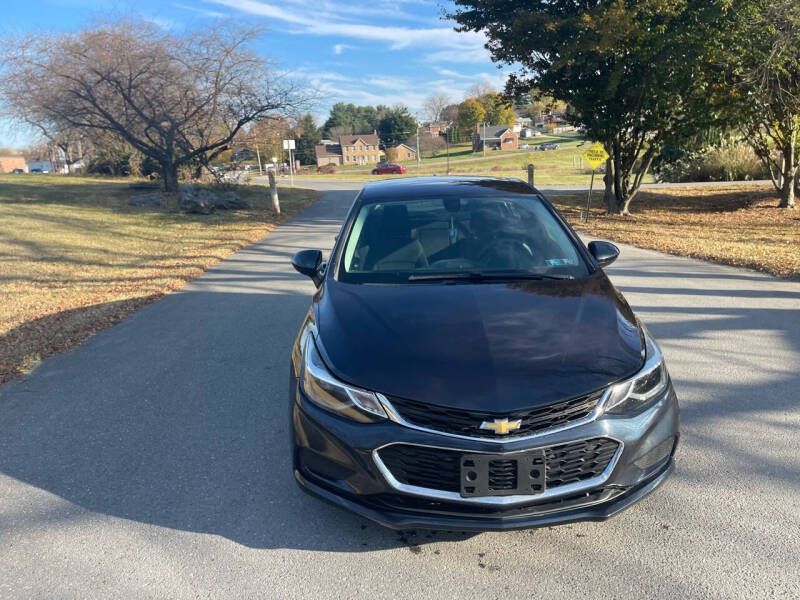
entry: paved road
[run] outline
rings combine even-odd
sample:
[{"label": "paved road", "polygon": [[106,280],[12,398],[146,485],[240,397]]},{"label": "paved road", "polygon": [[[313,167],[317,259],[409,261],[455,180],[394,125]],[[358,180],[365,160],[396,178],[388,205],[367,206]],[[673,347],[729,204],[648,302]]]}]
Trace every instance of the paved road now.
[{"label": "paved road", "polygon": [[[295,185],[320,190],[350,190],[362,187],[365,182],[338,180],[331,179],[327,180],[321,177],[313,178],[296,177],[294,181]],[[547,195],[572,194],[589,191],[589,186],[585,184],[564,185],[537,186],[542,193]],[[641,185],[643,189],[661,189],[695,187],[701,188],[719,186],[720,182],[694,182],[692,183],[650,183]],[[765,180],[757,181],[742,181],[726,182],[722,185],[737,187],[742,186],[765,185],[771,185],[771,181]],[[595,201],[600,201],[603,184],[602,180],[597,180],[595,187]],[[267,177],[254,177],[254,183],[268,184]],[[288,186],[289,178],[281,178],[280,183]],[[520,173],[520,178],[524,179],[524,174]],[[414,176],[411,171],[408,176]]]},{"label": "paved road", "polygon": [[404,535],[379,527],[304,495],[296,488],[289,470],[286,383],[289,346],[309,303],[312,284],[291,271],[288,258],[300,247],[329,247],[354,191],[335,191],[262,241],[228,258],[182,290],[146,308],[72,352],[46,361],[30,376],[0,387],[0,598],[439,598],[800,598],[800,378],[800,285],[744,271],[626,247],[610,273],[663,345],[682,402],[683,436],[675,475],[653,495],[606,523],[586,523],[541,530],[473,535],[418,532]]}]

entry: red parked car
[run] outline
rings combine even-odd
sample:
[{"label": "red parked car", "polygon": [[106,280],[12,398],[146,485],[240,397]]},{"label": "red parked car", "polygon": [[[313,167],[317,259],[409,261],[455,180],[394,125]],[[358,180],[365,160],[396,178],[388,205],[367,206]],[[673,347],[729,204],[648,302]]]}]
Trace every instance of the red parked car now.
[{"label": "red parked car", "polygon": [[381,162],[376,165],[376,167],[370,172],[374,175],[381,174],[406,174],[406,169],[404,166],[392,163]]}]

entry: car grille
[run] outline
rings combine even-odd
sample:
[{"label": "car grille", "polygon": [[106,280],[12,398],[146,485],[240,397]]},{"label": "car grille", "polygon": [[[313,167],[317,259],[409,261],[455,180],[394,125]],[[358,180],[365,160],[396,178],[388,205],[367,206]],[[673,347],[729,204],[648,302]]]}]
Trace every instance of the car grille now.
[{"label": "car grille", "polygon": [[[414,425],[442,432],[472,437],[505,439],[532,434],[582,419],[590,415],[602,397],[604,389],[596,392],[545,406],[505,413],[497,413],[450,408],[394,397],[388,398],[391,405],[404,420]],[[505,418],[511,421],[521,420],[520,428],[505,436],[499,436],[492,431],[479,428],[483,422]]]},{"label": "car grille", "polygon": [[[425,488],[454,492],[460,492],[460,459],[464,452],[460,451],[404,444],[394,444],[380,449],[378,453],[381,460],[396,480],[404,484]],[[547,489],[587,480],[601,475],[611,461],[619,446],[617,441],[607,438],[595,438],[545,448],[545,484]],[[489,475],[491,487],[495,489],[514,489],[516,485],[516,474],[515,461],[511,458],[490,461]]]}]

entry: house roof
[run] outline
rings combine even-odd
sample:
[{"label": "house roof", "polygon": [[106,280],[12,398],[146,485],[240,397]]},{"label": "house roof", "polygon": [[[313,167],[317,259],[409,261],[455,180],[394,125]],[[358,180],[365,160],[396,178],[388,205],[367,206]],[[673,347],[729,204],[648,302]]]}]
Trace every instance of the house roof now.
[{"label": "house roof", "polygon": [[416,149],[404,143],[400,143],[392,147],[395,148],[405,147],[409,150],[416,152]]},{"label": "house roof", "polygon": [[342,155],[341,146],[337,144],[321,144],[315,146],[315,153],[317,158],[326,157],[341,157]]},{"label": "house roof", "polygon": [[379,136],[374,132],[373,134],[355,134],[344,136],[339,136],[339,142],[340,146],[348,146],[353,145],[360,139],[364,144],[371,145],[379,145]]},{"label": "house roof", "polygon": [[477,132],[480,138],[480,139],[498,139],[507,131],[511,130],[510,126],[504,125],[486,125],[485,130],[485,138],[484,137],[484,127],[479,125]]}]

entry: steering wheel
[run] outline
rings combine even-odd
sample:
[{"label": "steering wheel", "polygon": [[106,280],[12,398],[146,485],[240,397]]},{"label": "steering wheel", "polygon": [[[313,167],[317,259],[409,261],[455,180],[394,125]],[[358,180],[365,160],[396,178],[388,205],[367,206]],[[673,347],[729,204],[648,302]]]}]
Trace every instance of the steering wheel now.
[{"label": "steering wheel", "polygon": [[[528,268],[534,257],[533,253],[529,247],[521,241],[517,239],[509,237],[502,237],[492,241],[488,245],[481,253],[478,261],[486,266],[499,266],[513,270]],[[493,260],[499,258],[504,262],[510,262],[513,264],[492,264]]]}]

